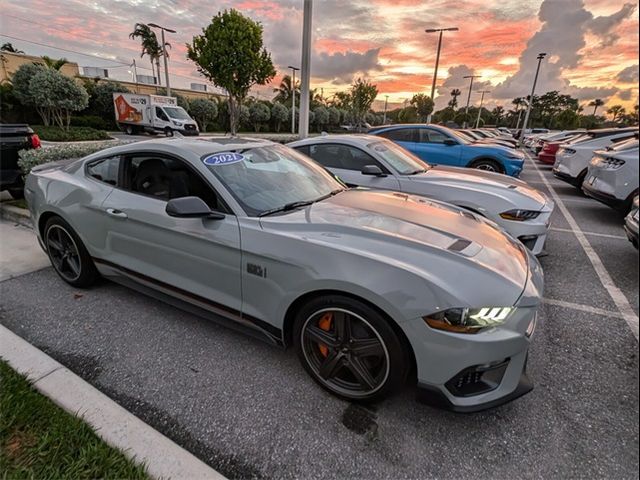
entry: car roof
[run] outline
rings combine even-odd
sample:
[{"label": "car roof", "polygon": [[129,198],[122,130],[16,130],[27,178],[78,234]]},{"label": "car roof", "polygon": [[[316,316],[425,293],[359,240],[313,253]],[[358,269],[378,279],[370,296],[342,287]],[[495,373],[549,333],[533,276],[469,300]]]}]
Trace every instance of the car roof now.
[{"label": "car roof", "polygon": [[366,145],[372,142],[377,142],[382,141],[380,137],[366,134],[330,134],[326,135],[317,136],[291,142],[286,144],[293,147],[307,145],[317,143],[347,143],[357,145]]},{"label": "car roof", "polygon": [[163,152],[187,151],[194,154],[199,157],[204,155],[217,153],[221,152],[275,145],[272,141],[262,139],[235,137],[208,137],[186,138],[175,138],[155,139],[131,143],[124,145],[113,147],[112,153],[127,153],[146,150]]}]

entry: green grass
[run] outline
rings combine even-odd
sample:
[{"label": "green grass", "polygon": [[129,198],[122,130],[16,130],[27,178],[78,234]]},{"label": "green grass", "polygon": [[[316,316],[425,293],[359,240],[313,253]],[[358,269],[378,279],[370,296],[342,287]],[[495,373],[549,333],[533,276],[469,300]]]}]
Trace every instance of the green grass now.
[{"label": "green grass", "polygon": [[41,140],[57,142],[83,141],[100,140],[109,140],[111,137],[104,131],[89,127],[84,126],[78,127],[71,126],[67,131],[57,126],[52,126],[32,125],[34,132],[37,133]]},{"label": "green grass", "polygon": [[65,412],[32,388],[27,380],[15,372],[4,362],[0,360],[0,479],[79,479],[102,478],[134,479],[149,478],[143,466],[135,465],[119,451],[110,447],[99,438],[88,425],[80,419]]}]

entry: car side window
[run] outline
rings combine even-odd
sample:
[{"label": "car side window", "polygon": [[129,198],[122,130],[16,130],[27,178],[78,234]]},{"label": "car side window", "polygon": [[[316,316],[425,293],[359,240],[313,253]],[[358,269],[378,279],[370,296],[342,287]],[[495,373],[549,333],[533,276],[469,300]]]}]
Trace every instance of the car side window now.
[{"label": "car side window", "polygon": [[169,121],[168,117],[162,109],[162,108],[156,106],[155,109],[156,117],[164,121]]},{"label": "car side window", "polygon": [[97,180],[111,185],[116,186],[118,182],[118,175],[121,157],[119,156],[114,156],[93,161],[88,163],[86,169],[87,175]]},{"label": "car side window", "polygon": [[390,130],[379,133],[379,136],[395,141],[414,142],[418,141],[419,135],[418,129],[408,128],[402,128],[398,129]]},{"label": "car side window", "polygon": [[429,129],[420,129],[420,143],[442,144],[450,137],[438,131]]},{"label": "car side window", "polygon": [[315,145],[310,145],[308,154],[311,158],[327,168],[334,168],[357,171],[361,171],[365,165],[374,165],[379,166],[383,171],[387,171],[380,163],[367,153],[355,147],[339,144],[317,144]]},{"label": "car side window", "polygon": [[226,208],[214,190],[195,172],[184,161],[174,158],[168,158],[150,154],[146,155],[135,155],[127,157],[124,162],[124,186],[126,190],[166,201],[172,199],[190,196],[200,197],[212,210],[227,212]]}]

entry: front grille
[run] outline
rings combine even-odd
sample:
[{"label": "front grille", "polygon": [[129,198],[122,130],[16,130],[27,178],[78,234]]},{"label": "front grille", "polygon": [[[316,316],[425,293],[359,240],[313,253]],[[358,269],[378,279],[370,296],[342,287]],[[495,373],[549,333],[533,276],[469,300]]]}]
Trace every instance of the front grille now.
[{"label": "front grille", "polygon": [[196,129],[195,125],[190,124],[186,124],[185,126],[185,130],[196,130]]},{"label": "front grille", "polygon": [[521,236],[517,238],[520,240],[529,250],[533,250],[537,241],[538,237],[539,236]]},{"label": "front grille", "polygon": [[495,364],[469,367],[450,379],[444,386],[454,395],[461,397],[467,397],[477,395],[491,391],[497,388],[500,384],[509,363],[509,358],[503,361]]}]

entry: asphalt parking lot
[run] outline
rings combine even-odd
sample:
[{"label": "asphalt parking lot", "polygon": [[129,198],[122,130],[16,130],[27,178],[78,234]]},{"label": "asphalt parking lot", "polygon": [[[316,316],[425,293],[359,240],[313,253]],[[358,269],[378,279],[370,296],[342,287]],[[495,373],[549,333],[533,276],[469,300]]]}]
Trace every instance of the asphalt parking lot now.
[{"label": "asphalt parking lot", "polygon": [[529,373],[536,386],[534,392],[499,409],[468,415],[453,414],[416,403],[412,387],[378,405],[366,408],[348,404],[325,393],[304,373],[293,353],[285,352],[106,281],[90,290],[78,292],[58,279],[51,267],[0,282],[0,323],[43,350],[223,474],[232,478],[542,478],[638,478],[638,343],[628,324],[638,313],[638,253],[627,240],[622,229],[623,215],[580,195],[576,189],[553,178],[549,168],[528,162],[522,178],[549,194],[549,184],[565,205],[569,218],[557,207],[543,263],[547,290],[529,360]]}]

